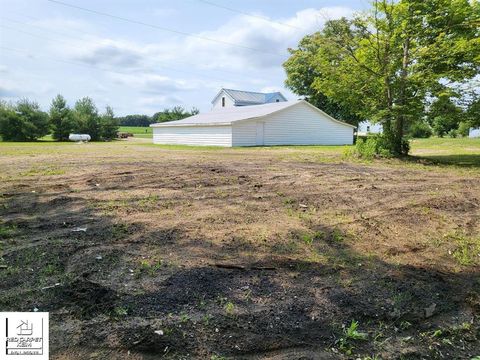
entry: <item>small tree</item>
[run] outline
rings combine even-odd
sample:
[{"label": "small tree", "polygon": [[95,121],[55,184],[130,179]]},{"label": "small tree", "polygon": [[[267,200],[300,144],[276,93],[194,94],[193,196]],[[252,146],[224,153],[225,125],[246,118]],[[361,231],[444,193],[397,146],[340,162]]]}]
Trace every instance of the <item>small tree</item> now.
[{"label": "small tree", "polygon": [[104,140],[112,140],[116,138],[119,125],[118,127],[118,122],[114,115],[113,109],[109,106],[107,106],[106,109],[105,113],[101,116],[101,138]]},{"label": "small tree", "polygon": [[53,131],[52,136],[55,140],[63,141],[67,141],[70,133],[74,132],[75,128],[75,123],[71,109],[67,106],[66,101],[62,95],[57,95],[52,101],[49,113]]},{"label": "small tree", "polygon": [[455,104],[447,94],[442,94],[432,103],[427,114],[429,122],[430,122],[436,135],[440,137],[447,135],[450,131],[458,129],[458,127],[463,118],[463,113],[461,108]]},{"label": "small tree", "polygon": [[15,107],[11,104],[4,101],[0,101],[0,135],[4,141],[13,141],[18,134],[19,129],[20,117],[16,112]]},{"label": "small tree", "polygon": [[465,114],[466,121],[473,127],[480,127],[480,94],[476,93],[474,93],[471,98],[467,106]]},{"label": "small tree", "polygon": [[48,134],[50,129],[49,117],[45,112],[41,111],[38,103],[29,101],[28,99],[21,99],[13,106],[3,103],[0,107],[0,134],[4,141],[33,141]]},{"label": "small tree", "polygon": [[100,118],[98,114],[98,111],[92,99],[88,97],[85,97],[76,101],[73,114],[75,122],[75,131],[81,133],[89,134],[92,141],[99,141],[101,133]]}]

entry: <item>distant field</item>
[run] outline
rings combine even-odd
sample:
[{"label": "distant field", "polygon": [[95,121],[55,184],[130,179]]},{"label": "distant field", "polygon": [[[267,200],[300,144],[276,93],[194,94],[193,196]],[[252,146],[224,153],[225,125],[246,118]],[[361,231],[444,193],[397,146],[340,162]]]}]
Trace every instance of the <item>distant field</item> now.
[{"label": "distant field", "polygon": [[137,127],[125,126],[121,126],[119,130],[119,131],[124,132],[126,132],[134,134],[134,137],[149,138],[153,137],[152,136],[152,128],[148,127]]}]

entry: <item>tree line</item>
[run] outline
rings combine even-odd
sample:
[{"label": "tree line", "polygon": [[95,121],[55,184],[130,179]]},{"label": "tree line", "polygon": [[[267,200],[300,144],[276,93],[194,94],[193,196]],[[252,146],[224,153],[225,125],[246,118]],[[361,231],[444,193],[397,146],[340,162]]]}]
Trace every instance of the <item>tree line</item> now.
[{"label": "tree line", "polygon": [[66,99],[61,95],[57,95],[52,101],[48,112],[42,111],[38,103],[27,99],[21,99],[15,103],[10,103],[0,100],[0,136],[3,141],[34,141],[47,135],[51,134],[53,139],[59,141],[67,141],[71,133],[89,134],[92,141],[108,141],[116,138],[120,126],[139,126],[146,127],[153,123],[179,120],[199,113],[199,109],[193,108],[189,112],[182,107],[178,106],[158,112],[152,116],[144,115],[129,115],[121,117],[115,117],[113,109],[108,105],[104,112],[100,113],[93,100],[87,96],[77,100],[72,108],[68,106]]},{"label": "tree line", "polygon": [[180,106],[175,106],[175,107],[161,111],[156,113],[152,116],[136,114],[117,118],[120,125],[123,126],[133,126],[146,127],[150,125],[150,124],[164,122],[178,120],[194,115],[198,114],[199,110],[193,107],[189,112],[184,108]]},{"label": "tree line", "polygon": [[111,107],[107,106],[104,112],[100,113],[92,99],[87,97],[77,100],[73,108],[69,107],[63,96],[57,95],[52,101],[48,112],[42,111],[38,103],[23,98],[15,103],[0,102],[0,135],[3,141],[34,141],[47,135],[52,134],[53,139],[59,141],[68,141],[69,134],[74,133],[90,134],[92,141],[107,141],[117,138],[118,122]]},{"label": "tree line", "polygon": [[286,85],[294,92],[307,98],[310,102],[336,117],[355,124],[365,119],[382,124],[384,134],[377,139],[382,143],[376,148],[395,156],[408,153],[407,134],[433,131],[440,136],[462,132],[469,126],[480,126],[478,92],[470,95],[464,88],[475,89],[474,83],[480,72],[480,2],[465,0],[374,0],[370,9],[353,17],[327,21],[322,30],[304,37],[296,49],[289,49],[291,56],[284,64],[287,75]]}]

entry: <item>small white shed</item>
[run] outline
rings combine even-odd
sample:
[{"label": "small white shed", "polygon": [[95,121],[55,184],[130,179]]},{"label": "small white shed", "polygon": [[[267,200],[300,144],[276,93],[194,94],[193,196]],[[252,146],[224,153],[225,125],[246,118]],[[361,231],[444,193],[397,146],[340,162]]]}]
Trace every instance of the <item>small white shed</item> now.
[{"label": "small white shed", "polygon": [[212,145],[229,147],[234,146],[293,145],[341,145],[353,143],[354,126],[335,119],[324,112],[303,100],[292,102],[282,102],[251,106],[234,107],[203,113],[181,120],[150,125],[153,129],[153,142],[157,144]]}]

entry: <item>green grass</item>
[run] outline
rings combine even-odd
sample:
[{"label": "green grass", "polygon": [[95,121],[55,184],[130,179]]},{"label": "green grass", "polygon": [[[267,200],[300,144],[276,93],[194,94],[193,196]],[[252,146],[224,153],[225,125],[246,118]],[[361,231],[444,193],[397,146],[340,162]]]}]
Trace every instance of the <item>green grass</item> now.
[{"label": "green grass", "polygon": [[145,138],[152,138],[153,134],[152,128],[148,127],[139,127],[125,126],[121,126],[119,129],[120,132],[126,132],[134,134],[134,137]]},{"label": "green grass", "polygon": [[411,145],[412,150],[411,154],[416,157],[423,158],[439,164],[454,165],[464,167],[480,167],[480,138],[430,138],[428,139],[416,139],[412,140]]}]

